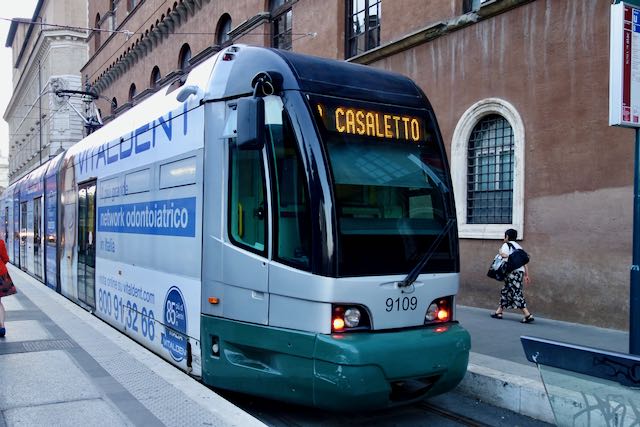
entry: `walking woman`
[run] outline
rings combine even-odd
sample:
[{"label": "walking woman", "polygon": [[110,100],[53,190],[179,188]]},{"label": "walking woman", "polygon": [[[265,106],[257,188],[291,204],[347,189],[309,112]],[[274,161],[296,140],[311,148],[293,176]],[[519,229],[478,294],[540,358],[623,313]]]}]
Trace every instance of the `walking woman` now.
[{"label": "walking woman", "polygon": [[4,240],[0,240],[0,338],[4,337],[6,333],[5,323],[5,310],[2,302],[2,298],[17,293],[16,289],[9,275],[6,265],[9,260]]},{"label": "walking woman", "polygon": [[[529,312],[524,295],[524,284],[530,284],[527,265],[525,265],[513,271],[505,278],[505,283],[501,291],[500,304],[496,311],[490,317],[497,319],[502,319],[504,309],[511,309],[516,308],[521,309],[524,315],[520,323],[530,323],[535,320],[532,314]],[[500,256],[506,261],[510,254],[516,249],[521,249],[521,247],[516,241],[518,232],[514,229],[508,229],[505,233],[504,242],[499,251]]]}]

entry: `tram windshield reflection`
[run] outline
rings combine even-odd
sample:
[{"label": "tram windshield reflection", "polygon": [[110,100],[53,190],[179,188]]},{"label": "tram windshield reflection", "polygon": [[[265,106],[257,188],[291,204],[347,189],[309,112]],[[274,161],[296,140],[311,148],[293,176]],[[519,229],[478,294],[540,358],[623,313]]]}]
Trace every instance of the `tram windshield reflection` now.
[{"label": "tram windshield reflection", "polygon": [[[443,149],[438,139],[432,117],[425,111],[327,98],[313,98],[316,116],[328,154],[332,174],[339,233],[339,275],[344,276],[375,274],[405,274],[413,268],[446,225],[449,218],[454,215]],[[424,272],[447,272],[454,270],[451,240],[445,237],[425,267]]]}]

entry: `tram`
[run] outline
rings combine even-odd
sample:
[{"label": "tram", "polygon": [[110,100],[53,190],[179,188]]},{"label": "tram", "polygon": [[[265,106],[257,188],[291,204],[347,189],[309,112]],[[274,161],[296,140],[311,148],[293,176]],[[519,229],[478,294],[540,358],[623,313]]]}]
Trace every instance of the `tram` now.
[{"label": "tram", "polygon": [[470,336],[455,319],[455,299],[459,286],[459,254],[453,195],[446,155],[433,110],[425,94],[408,78],[369,67],[271,49],[236,45],[226,48],[192,69],[186,78],[164,88],[7,188],[0,201],[0,214],[11,262],[207,385],[332,410],[356,410],[404,404],[452,390],[465,375],[470,347]]}]

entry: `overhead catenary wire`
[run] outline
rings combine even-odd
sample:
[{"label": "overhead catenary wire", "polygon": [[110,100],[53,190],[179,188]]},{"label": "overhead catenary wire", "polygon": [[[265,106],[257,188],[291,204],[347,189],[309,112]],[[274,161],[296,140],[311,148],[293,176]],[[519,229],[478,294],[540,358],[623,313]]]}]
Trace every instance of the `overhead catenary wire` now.
[{"label": "overhead catenary wire", "polygon": [[[100,32],[122,34],[129,38],[135,35],[144,35],[148,33],[141,31],[119,30],[114,30],[92,27],[75,26],[55,24],[28,20],[20,18],[10,18],[0,17],[0,20],[12,22],[16,22],[20,24],[31,25],[39,25],[44,31],[46,26],[58,29],[78,31]],[[185,32],[173,31],[170,33],[177,35],[215,35],[218,33],[205,31],[199,32]],[[316,37],[317,33],[313,32],[299,33],[292,33],[289,35],[304,37]],[[265,33],[258,33],[250,32],[242,36],[261,36],[272,35]]]},{"label": "overhead catenary wire", "polygon": [[[54,29],[83,32],[96,32],[114,34],[121,34],[125,36],[127,40],[136,35],[146,35],[149,31],[132,31],[125,29],[111,29],[79,26],[55,24],[21,18],[8,18],[0,16],[0,20],[25,25],[36,25],[40,27],[42,31]],[[172,31],[171,34],[176,35],[194,35],[213,36],[217,34],[215,31],[187,31],[183,32],[177,31]],[[52,113],[47,115],[46,119],[40,116],[39,120],[42,120],[44,125],[48,124],[63,107],[62,105],[54,111],[48,108],[44,108],[43,111],[49,112],[53,111]],[[318,34],[314,32],[296,33],[292,32],[288,34],[293,37],[292,42],[307,37],[315,38]],[[253,32],[248,32],[242,36],[266,36],[272,34]],[[24,116],[11,116],[10,118],[17,119],[36,118],[38,117],[32,117],[28,114]],[[26,149],[29,144],[25,143],[20,145],[16,151],[19,153]],[[29,134],[28,133],[17,133],[9,135],[10,139]],[[41,96],[46,95],[44,92]]]},{"label": "overhead catenary wire", "polygon": [[[33,142],[31,138],[27,141],[24,141],[24,143],[20,143],[18,146],[14,148],[12,157],[16,158],[20,156],[28,157],[29,152],[32,148]],[[53,120],[57,114],[61,110],[66,106],[66,104],[62,104],[43,120],[42,126],[46,126]],[[34,132],[33,135],[35,136],[39,132]],[[10,151],[10,157],[11,155],[11,149]],[[49,145],[51,142],[49,140]],[[25,155],[25,151],[27,154]]]},{"label": "overhead catenary wire", "polygon": [[[64,25],[47,23],[40,21],[29,20],[24,18],[12,18],[0,17],[1,21],[15,22],[26,25],[40,25],[41,31],[45,31],[47,27],[65,30],[76,31],[96,32],[114,34],[124,34],[127,41],[132,37],[136,35],[147,35],[149,31],[137,31],[109,29],[90,27]],[[171,34],[181,36],[194,35],[213,36],[218,34],[210,31],[195,32],[191,31],[187,32],[172,31]],[[293,42],[305,37],[317,38],[318,33],[314,32],[297,33],[291,32],[289,35],[296,38],[291,41]],[[269,33],[255,32],[251,31],[242,35],[242,37],[259,37],[270,36],[273,35]],[[161,8],[159,7],[154,12],[154,14]],[[104,62],[100,68],[104,67]],[[115,55],[114,53],[111,57]]]}]

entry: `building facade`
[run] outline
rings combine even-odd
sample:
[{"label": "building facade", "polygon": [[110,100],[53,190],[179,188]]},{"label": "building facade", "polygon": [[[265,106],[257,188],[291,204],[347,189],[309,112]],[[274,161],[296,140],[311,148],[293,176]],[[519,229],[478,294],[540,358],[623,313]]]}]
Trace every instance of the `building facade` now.
[{"label": "building facade", "polygon": [[516,228],[533,261],[530,267],[533,283],[526,289],[530,310],[552,318],[624,329],[628,328],[633,202],[633,130],[608,127],[610,1],[563,2],[539,0],[483,2],[462,16],[455,14],[355,58],[360,62],[410,75],[428,94],[435,109],[450,156],[461,243],[461,303],[496,309],[500,284],[484,277],[506,228]]},{"label": "building facade", "polygon": [[611,2],[599,0],[569,2],[550,0],[345,0],[246,0],[89,0],[89,20],[95,28],[89,36],[89,57],[81,73],[100,95],[99,107],[107,120],[188,71],[196,63],[232,42],[269,46],[370,65],[410,76],[428,94],[437,115],[452,167],[461,247],[461,290],[458,303],[496,309],[501,285],[485,276],[507,228],[515,228],[532,259],[530,269],[532,284],[525,290],[532,313],[563,320],[623,329],[628,328],[629,302],[629,269],[631,263],[634,137],[632,130],[608,127],[609,22]]},{"label": "building facade", "polygon": [[84,107],[81,98],[57,96],[55,92],[60,89],[82,90],[81,68],[87,60],[87,28],[86,0],[39,0],[32,18],[13,21],[5,44],[13,50],[13,93],[3,117],[9,126],[9,181],[12,182],[31,171],[54,155],[79,141],[83,136],[83,120],[74,109],[83,112]]}]

